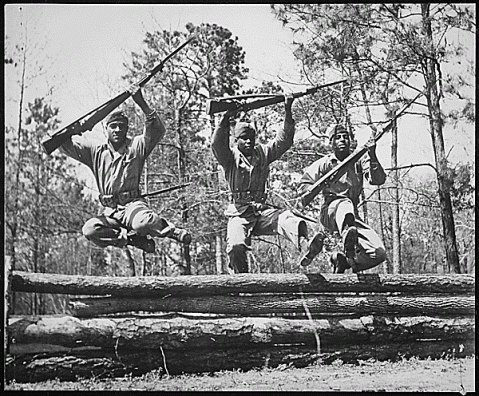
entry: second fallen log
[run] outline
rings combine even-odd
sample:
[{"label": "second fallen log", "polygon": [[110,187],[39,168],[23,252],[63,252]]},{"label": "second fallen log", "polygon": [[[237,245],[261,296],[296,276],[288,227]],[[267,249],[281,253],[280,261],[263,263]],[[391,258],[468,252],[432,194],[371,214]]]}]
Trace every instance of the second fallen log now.
[{"label": "second fallen log", "polygon": [[143,311],[148,312],[181,312],[206,313],[247,316],[275,315],[288,314],[305,315],[305,306],[313,317],[330,316],[334,314],[351,315],[424,315],[438,316],[459,315],[474,315],[475,305],[475,296],[439,295],[418,296],[378,294],[361,296],[344,294],[263,295],[215,296],[180,298],[176,297],[154,298],[129,298],[99,297],[70,299],[69,307],[74,315],[78,317],[90,317],[125,312]]}]

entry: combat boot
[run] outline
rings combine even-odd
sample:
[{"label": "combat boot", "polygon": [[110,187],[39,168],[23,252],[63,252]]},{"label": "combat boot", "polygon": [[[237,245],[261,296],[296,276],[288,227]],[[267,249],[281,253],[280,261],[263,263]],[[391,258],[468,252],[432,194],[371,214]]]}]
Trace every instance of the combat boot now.
[{"label": "combat boot", "polygon": [[323,233],[319,232],[314,237],[309,243],[308,248],[306,252],[302,257],[300,261],[300,265],[304,267],[310,265],[314,258],[321,252],[323,247],[323,243],[325,236]]},{"label": "combat boot", "polygon": [[127,243],[127,245],[130,245],[140,249],[148,253],[154,253],[155,251],[155,241],[147,236],[140,235],[135,233],[128,236]]},{"label": "combat boot", "polygon": [[345,231],[344,230],[345,235],[344,240],[344,248],[345,254],[347,258],[354,258],[356,253],[356,249],[358,242],[358,232],[356,227],[354,226],[350,226],[352,227],[347,227]]},{"label": "combat boot", "polygon": [[187,231],[183,229],[179,228],[175,228],[168,232],[166,236],[179,242],[187,245],[191,243],[192,238],[190,233]]},{"label": "combat boot", "polygon": [[333,273],[344,274],[345,270],[351,268],[351,266],[348,262],[347,258],[346,257],[343,253],[339,252],[333,252],[330,257],[330,261],[333,267]]},{"label": "combat boot", "polygon": [[357,272],[355,260],[356,254],[356,250],[358,243],[358,232],[356,226],[351,226],[344,229],[346,234],[344,238],[344,249],[345,255],[349,265],[353,268],[353,272]]}]

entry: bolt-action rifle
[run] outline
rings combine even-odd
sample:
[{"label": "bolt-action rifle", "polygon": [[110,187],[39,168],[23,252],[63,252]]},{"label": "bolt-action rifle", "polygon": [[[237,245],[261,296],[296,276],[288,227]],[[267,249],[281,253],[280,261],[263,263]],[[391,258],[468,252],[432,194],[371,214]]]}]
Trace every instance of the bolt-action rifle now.
[{"label": "bolt-action rifle", "polygon": [[[367,145],[366,144],[351,154],[343,161],[339,165],[328,172],[318,180],[304,193],[300,197],[301,205],[304,207],[308,205],[322,190],[331,184],[336,182],[346,173],[349,166],[357,161],[366,153],[368,149]],[[387,125],[374,136],[375,140],[377,141],[387,132],[392,128],[395,122],[407,109],[412,104],[424,93],[422,91],[413,99],[405,104],[388,123]]]},{"label": "bolt-action rifle", "polygon": [[[248,111],[283,102],[285,99],[285,95],[279,95],[259,94],[257,95],[249,95],[235,96],[209,100],[207,102],[206,111],[209,116],[229,110],[235,110]],[[306,95],[312,94],[323,88],[346,82],[349,79],[345,79],[317,86],[308,89],[304,91],[291,94],[295,99]],[[267,98],[250,102],[242,103],[238,100],[254,97],[262,97],[265,96],[270,96]]]},{"label": "bolt-action rifle", "polygon": [[[125,91],[97,107],[42,141],[42,144],[46,153],[50,154],[68,140],[72,136],[91,130],[97,123],[101,121],[109,114],[132,95],[129,91]],[[193,35],[169,54],[143,78],[135,84],[141,88],[159,72],[163,69],[164,64],[184,47],[194,39],[197,35]]]}]

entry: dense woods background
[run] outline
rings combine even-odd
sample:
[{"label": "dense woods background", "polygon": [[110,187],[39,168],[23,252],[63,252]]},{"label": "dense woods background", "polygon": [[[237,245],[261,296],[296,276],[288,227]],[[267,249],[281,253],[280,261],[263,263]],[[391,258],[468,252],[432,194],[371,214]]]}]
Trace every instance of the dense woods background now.
[{"label": "dense woods background", "polygon": [[[393,131],[391,161],[386,184],[365,190],[358,214],[383,237],[389,256],[387,263],[373,270],[386,273],[469,273],[475,270],[475,171],[473,163],[449,163],[444,142],[444,125],[475,124],[475,96],[466,94],[474,86],[475,66],[466,59],[460,40],[451,40],[451,33],[475,34],[475,9],[473,5],[429,4],[340,4],[276,4],[270,9],[286,28],[293,29],[302,40],[290,43],[301,66],[302,83],[308,86],[329,82],[331,73],[358,77],[359,83],[340,89],[333,87],[296,101],[292,109],[298,126],[294,147],[272,166],[268,188],[271,203],[284,207],[292,205],[296,196],[296,182],[303,169],[329,150],[324,132],[332,121],[346,120],[353,131],[366,125],[373,129],[380,125],[374,117],[380,107],[386,120],[408,99],[424,90],[424,95],[410,111],[429,120],[435,164],[416,164],[412,166],[431,166],[435,172],[436,178],[419,179],[409,176],[411,166],[402,167],[397,162],[398,128]],[[48,65],[42,62],[34,38],[28,37],[22,42],[5,41],[5,75],[15,79],[20,89],[17,125],[5,125],[4,197],[5,201],[5,255],[10,257],[13,269],[35,272],[116,276],[137,275],[219,274],[228,272],[224,244],[226,221],[223,211],[228,201],[228,187],[208,145],[216,119],[205,114],[206,99],[244,93],[282,93],[280,86],[270,81],[247,91],[241,85],[249,74],[244,62],[245,54],[233,32],[214,24],[204,23],[198,26],[187,24],[183,31],[151,31],[146,34],[142,53],[132,53],[123,77],[126,83],[133,83],[194,32],[199,32],[199,38],[167,63],[161,75],[145,87],[145,97],[160,113],[167,126],[167,134],[150,156],[145,167],[141,188],[148,192],[184,182],[193,182],[188,188],[148,199],[152,208],[175,224],[192,232],[193,241],[188,250],[169,239],[157,240],[156,253],[146,255],[135,249],[98,248],[81,235],[82,225],[87,219],[100,213],[101,205],[77,178],[78,166],[57,151],[47,157],[39,143],[48,134],[62,126],[58,109],[50,106],[47,92],[30,103],[23,103],[25,92]],[[249,272],[274,273],[298,272],[298,252],[287,240],[277,237],[254,238]],[[67,305],[65,297],[39,294],[33,297],[17,293],[13,307],[15,313],[64,313]],[[261,142],[270,140],[283,118],[283,105],[275,105],[249,113],[256,124]],[[332,272],[327,260],[330,252],[338,246],[338,236],[330,235],[324,250],[311,266],[310,271]],[[123,105],[130,116],[130,135],[142,133],[144,117],[130,100]],[[317,199],[305,214],[317,216],[321,200]],[[452,101],[461,105],[449,111],[447,105]]]}]

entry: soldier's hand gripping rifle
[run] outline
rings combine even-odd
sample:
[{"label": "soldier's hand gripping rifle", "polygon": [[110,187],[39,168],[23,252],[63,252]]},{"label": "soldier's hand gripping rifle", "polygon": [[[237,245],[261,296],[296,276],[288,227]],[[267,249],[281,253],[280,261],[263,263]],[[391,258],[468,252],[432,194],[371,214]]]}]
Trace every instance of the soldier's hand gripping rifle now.
[{"label": "soldier's hand gripping rifle", "polygon": [[[282,95],[267,95],[262,94],[258,95],[248,95],[228,97],[211,100],[207,101],[206,111],[209,116],[229,110],[235,110],[240,109],[245,112],[251,110],[261,108],[267,106],[284,102],[286,96]],[[313,87],[301,92],[292,93],[293,98],[297,98],[314,93],[321,89],[348,81],[348,79],[341,80]],[[268,98],[244,103],[239,102],[240,99],[245,99],[249,97],[257,97],[260,96],[269,96]]]},{"label": "soldier's hand gripping rifle", "polygon": [[[350,165],[353,164],[361,158],[368,150],[368,145],[365,145],[360,148],[351,154],[343,161],[339,165],[328,172],[318,180],[304,193],[300,197],[300,202],[303,207],[307,206],[323,189],[329,185],[338,181],[347,171]],[[424,93],[422,91],[413,99],[405,104],[395,115],[381,131],[376,134],[375,139],[377,141],[388,131],[391,129],[395,122],[407,109],[412,104]]]},{"label": "soldier's hand gripping rifle", "polygon": [[[68,140],[72,136],[91,130],[96,124],[104,119],[109,114],[127,99],[131,96],[131,92],[127,90],[97,107],[42,141],[42,144],[46,153],[50,154]],[[135,84],[141,88],[159,72],[163,69],[164,64],[184,47],[194,39],[198,35],[193,35],[169,54],[143,78]]]}]

